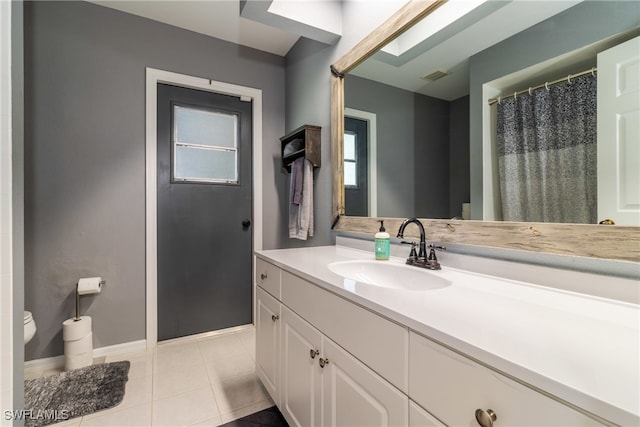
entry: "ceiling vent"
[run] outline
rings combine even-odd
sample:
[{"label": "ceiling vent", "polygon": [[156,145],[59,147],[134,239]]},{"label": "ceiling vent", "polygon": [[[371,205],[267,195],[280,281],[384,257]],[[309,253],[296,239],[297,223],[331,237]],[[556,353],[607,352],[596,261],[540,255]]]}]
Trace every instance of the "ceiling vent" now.
[{"label": "ceiling vent", "polygon": [[435,81],[444,77],[448,75],[449,73],[445,70],[441,70],[441,69],[432,72],[422,77],[422,79],[429,81]]}]

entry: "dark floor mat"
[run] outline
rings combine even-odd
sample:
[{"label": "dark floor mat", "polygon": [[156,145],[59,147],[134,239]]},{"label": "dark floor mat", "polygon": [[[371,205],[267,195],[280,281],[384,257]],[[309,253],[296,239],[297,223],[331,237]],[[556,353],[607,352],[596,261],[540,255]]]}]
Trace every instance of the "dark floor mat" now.
[{"label": "dark floor mat", "polygon": [[276,406],[274,406],[255,413],[237,420],[225,424],[221,427],[288,427],[288,424]]}]

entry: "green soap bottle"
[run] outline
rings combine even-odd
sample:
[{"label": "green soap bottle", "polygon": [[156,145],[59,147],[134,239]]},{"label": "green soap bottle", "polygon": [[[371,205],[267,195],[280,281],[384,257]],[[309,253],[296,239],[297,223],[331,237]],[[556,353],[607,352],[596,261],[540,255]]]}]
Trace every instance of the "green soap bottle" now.
[{"label": "green soap bottle", "polygon": [[388,260],[390,256],[390,235],[385,231],[384,224],[384,220],[378,220],[381,224],[379,230],[375,235],[375,260]]}]

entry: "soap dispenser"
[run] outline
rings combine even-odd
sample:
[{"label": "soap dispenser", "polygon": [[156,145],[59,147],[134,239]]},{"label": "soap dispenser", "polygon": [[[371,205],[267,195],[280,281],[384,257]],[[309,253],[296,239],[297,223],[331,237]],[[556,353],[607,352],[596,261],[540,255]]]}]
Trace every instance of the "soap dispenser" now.
[{"label": "soap dispenser", "polygon": [[390,256],[390,235],[385,231],[384,224],[384,220],[379,220],[380,224],[381,224],[379,230],[375,235],[375,260],[388,260]]}]

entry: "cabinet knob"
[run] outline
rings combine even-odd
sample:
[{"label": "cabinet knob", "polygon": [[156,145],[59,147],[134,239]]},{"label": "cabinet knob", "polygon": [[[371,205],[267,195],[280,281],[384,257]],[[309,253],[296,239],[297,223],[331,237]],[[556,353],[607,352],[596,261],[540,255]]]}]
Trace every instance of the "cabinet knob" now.
[{"label": "cabinet knob", "polygon": [[497,420],[497,416],[492,409],[487,409],[486,411],[478,408],[475,412],[475,416],[476,420],[481,427],[493,427],[493,422]]},{"label": "cabinet knob", "polygon": [[329,364],[329,360],[324,358],[320,358],[319,360],[319,364],[321,368],[324,368],[326,364],[327,365]]},{"label": "cabinet knob", "polygon": [[311,349],[310,352],[310,356],[313,360],[318,354],[319,356],[319,351],[317,350]]},{"label": "cabinet knob", "polygon": [[260,277],[263,282],[268,277],[266,273],[261,273]]},{"label": "cabinet knob", "polygon": [[274,315],[271,316],[272,321],[274,322],[278,320],[279,319],[279,315],[274,314]]}]

